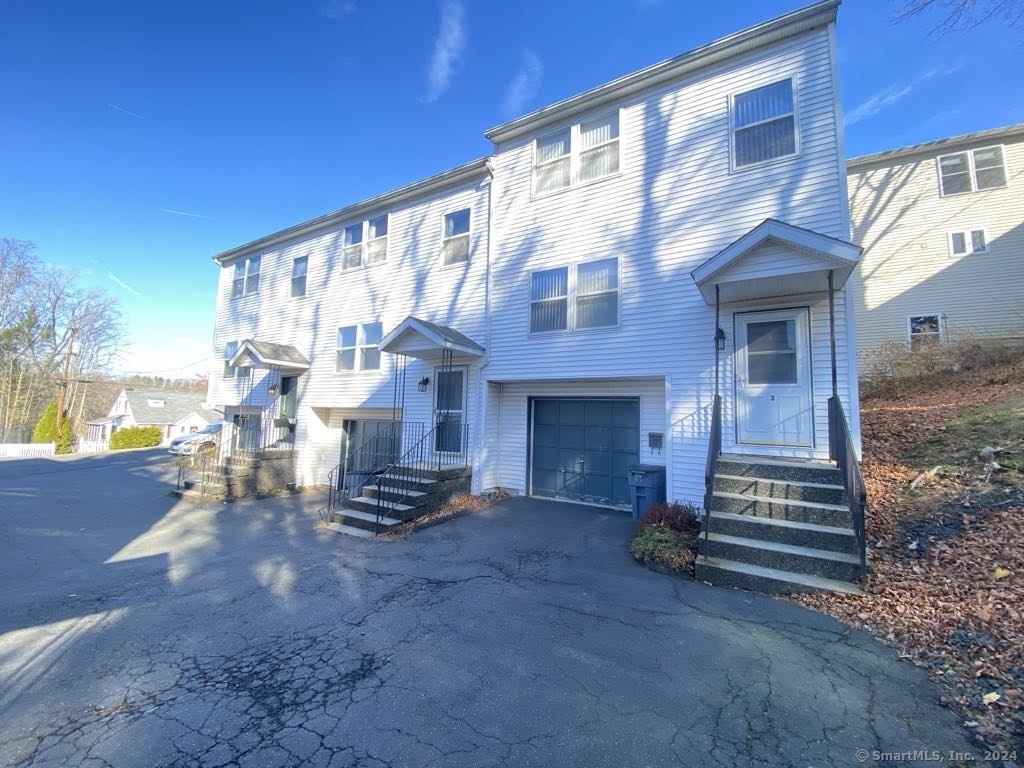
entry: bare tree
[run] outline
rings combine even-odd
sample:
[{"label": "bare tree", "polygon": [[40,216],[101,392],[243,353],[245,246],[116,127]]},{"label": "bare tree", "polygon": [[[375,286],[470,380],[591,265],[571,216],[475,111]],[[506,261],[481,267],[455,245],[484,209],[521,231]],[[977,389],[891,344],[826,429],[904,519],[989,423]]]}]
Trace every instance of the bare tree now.
[{"label": "bare tree", "polygon": [[119,307],[115,299],[100,289],[83,289],[77,285],[77,276],[74,272],[42,263],[37,257],[32,243],[10,239],[0,239],[0,434],[0,439],[14,427],[30,428],[55,394],[61,366],[67,362],[70,382],[65,409],[74,416],[85,412],[77,398],[85,394],[77,385],[88,374],[103,371],[110,365],[124,339],[125,331]]},{"label": "bare tree", "polygon": [[936,27],[936,31],[945,32],[972,29],[993,19],[1003,19],[1007,26],[1014,27],[1020,25],[1024,17],[1024,2],[1020,0],[907,0],[906,4],[897,17],[897,21],[902,21],[911,17],[935,12],[942,15],[942,19]]}]

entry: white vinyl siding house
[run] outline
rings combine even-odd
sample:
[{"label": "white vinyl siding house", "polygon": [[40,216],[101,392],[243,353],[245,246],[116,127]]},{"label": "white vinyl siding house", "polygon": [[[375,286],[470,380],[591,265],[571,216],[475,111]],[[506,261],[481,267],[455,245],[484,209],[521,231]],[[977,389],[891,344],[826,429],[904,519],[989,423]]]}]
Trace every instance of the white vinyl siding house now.
[{"label": "white vinyl siding house", "polygon": [[[668,498],[701,503],[716,381],[722,400],[722,450],[763,456],[828,457],[828,400],[835,390],[858,438],[856,374],[845,280],[857,258],[849,230],[838,99],[834,21],[837,3],[823,1],[489,130],[493,156],[222,254],[215,347],[255,338],[294,347],[309,363],[300,376],[295,438],[300,485],[323,485],[355,420],[390,419],[397,400],[403,420],[431,423],[442,409],[467,427],[473,487],[621,505],[627,500],[624,468],[634,461],[667,466]],[[232,409],[264,407],[269,387],[212,376],[210,399]],[[262,260],[259,293],[231,298],[235,265],[259,254]],[[762,379],[800,391],[780,396],[798,416],[763,409],[776,393],[752,392]],[[304,301],[292,301],[296,259],[306,258]],[[441,371],[427,353],[433,345],[453,352],[452,369]],[[559,452],[572,452],[578,443],[580,471],[566,471]],[[454,383],[463,383],[462,402],[438,403]],[[723,338],[716,375],[716,305]],[[791,436],[778,426],[787,419],[800,425]],[[830,317],[829,276],[835,277],[834,310]],[[752,383],[736,377],[754,366]]]},{"label": "white vinyl siding house", "polygon": [[1024,249],[1024,124],[900,149],[851,160],[847,165],[853,240],[865,249],[850,286],[856,302],[858,348],[866,355],[888,341],[919,349],[924,339],[953,342],[973,338],[1024,338],[1024,316],[1020,309],[1019,275]]}]

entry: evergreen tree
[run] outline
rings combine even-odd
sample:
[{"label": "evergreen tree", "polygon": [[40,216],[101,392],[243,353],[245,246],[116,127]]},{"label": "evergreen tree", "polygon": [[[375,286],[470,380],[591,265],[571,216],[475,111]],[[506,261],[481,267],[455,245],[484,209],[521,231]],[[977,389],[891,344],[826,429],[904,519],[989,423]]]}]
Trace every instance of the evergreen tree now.
[{"label": "evergreen tree", "polygon": [[51,401],[47,407],[34,428],[31,440],[32,443],[55,443],[55,453],[60,454],[71,453],[72,435],[71,425],[66,413],[62,421],[60,435],[57,434],[56,420],[57,412],[57,401]]}]

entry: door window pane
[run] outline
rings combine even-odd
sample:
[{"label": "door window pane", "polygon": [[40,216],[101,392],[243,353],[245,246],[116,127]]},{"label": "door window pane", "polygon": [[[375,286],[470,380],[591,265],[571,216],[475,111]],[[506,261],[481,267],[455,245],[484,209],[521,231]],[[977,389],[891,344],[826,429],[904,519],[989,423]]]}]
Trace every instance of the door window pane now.
[{"label": "door window pane", "polygon": [[750,384],[770,384],[797,383],[797,357],[795,352],[768,352],[764,353],[748,353],[748,379]]},{"label": "door window pane", "polygon": [[795,320],[779,320],[775,321],[756,322],[747,324],[747,346],[749,351],[756,352],[791,351],[795,350]]}]

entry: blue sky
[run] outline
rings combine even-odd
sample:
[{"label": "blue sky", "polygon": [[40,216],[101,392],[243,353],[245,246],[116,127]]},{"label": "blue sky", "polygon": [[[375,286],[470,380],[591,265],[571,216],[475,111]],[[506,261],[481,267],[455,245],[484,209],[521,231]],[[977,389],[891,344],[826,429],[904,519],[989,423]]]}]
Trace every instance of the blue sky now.
[{"label": "blue sky", "polygon": [[[599,2],[437,0],[298,0],[274,3],[245,0],[179,0],[175,2],[4,0],[0,20],[0,236],[34,241],[43,259],[80,270],[83,281],[103,286],[122,300],[131,335],[121,369],[175,375],[189,375],[211,349],[216,271],[209,257],[232,246],[487,154],[490,146],[481,133],[495,124],[808,3],[797,0],[691,2],[682,0]],[[839,13],[840,74],[850,156],[1024,121],[1024,34],[996,20],[967,32],[933,33],[941,18],[935,13],[896,24],[901,2],[846,0]]]}]

